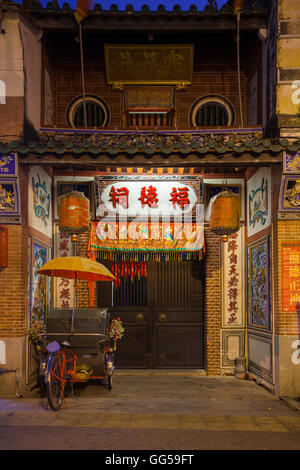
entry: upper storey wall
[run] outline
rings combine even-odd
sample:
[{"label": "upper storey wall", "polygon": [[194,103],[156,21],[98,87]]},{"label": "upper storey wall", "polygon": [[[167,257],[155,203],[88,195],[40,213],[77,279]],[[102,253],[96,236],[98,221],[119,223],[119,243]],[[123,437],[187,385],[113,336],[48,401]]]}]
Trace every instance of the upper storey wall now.
[{"label": "upper storey wall", "polygon": [[[228,34],[226,38],[209,35],[198,36],[198,38],[182,38],[182,43],[194,44],[195,48],[194,67],[192,85],[181,91],[175,92],[175,125],[179,128],[189,128],[189,114],[192,106],[198,99],[206,95],[215,94],[227,99],[232,104],[236,116],[233,125],[239,127],[240,119],[236,49],[236,45],[233,35]],[[80,47],[75,37],[65,36],[44,39],[42,89],[43,98],[42,119],[42,126],[62,128],[68,127],[66,118],[66,114],[69,103],[78,96],[82,95],[82,88],[80,58]],[[83,39],[85,82],[85,92],[100,97],[107,105],[110,111],[109,128],[120,128],[124,127],[122,116],[124,109],[124,92],[116,91],[106,83],[106,78],[103,39],[96,35],[85,35]],[[257,36],[253,35],[250,48],[245,38],[241,38],[241,82],[244,126],[261,124],[261,61],[260,42]],[[251,108],[250,119],[248,119],[248,94],[251,101]],[[111,37],[105,37],[105,43],[114,42]],[[140,43],[147,43],[147,38],[145,34]],[[126,43],[131,43],[126,37]]]}]

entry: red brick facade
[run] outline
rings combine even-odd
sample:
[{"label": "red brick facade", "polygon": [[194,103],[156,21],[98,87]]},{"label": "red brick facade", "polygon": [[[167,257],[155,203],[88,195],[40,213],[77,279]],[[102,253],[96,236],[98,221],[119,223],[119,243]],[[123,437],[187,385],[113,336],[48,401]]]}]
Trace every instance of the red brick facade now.
[{"label": "red brick facade", "polygon": [[27,248],[28,240],[28,230],[19,225],[8,227],[8,267],[4,269],[0,270],[0,337],[16,337],[23,336],[27,330],[27,308],[28,302],[27,298],[28,286],[28,275],[27,271],[28,265],[28,252]]},{"label": "red brick facade", "polygon": [[220,373],[220,339],[221,317],[221,255],[220,251],[221,247],[220,237],[214,234],[210,230],[205,230],[206,256],[205,285],[205,328],[206,360],[207,374],[216,375]]},{"label": "red brick facade", "polygon": [[[196,48],[194,69],[192,86],[188,86],[186,90],[176,92],[175,105],[175,121],[177,126],[185,128],[190,127],[189,120],[189,114],[192,106],[196,100],[205,95],[216,94],[229,100],[233,106],[236,118],[234,123],[235,127],[240,126],[240,119],[237,68],[234,42],[225,41],[222,45],[222,52],[220,52],[220,44],[211,40],[203,49],[200,42]],[[44,63],[53,79],[54,113],[54,120],[53,125],[59,128],[67,128],[66,114],[68,106],[73,99],[82,94],[82,85],[80,67],[79,45],[74,41],[61,41],[52,43],[52,48],[56,51],[52,62],[48,57],[44,58]],[[124,92],[115,91],[106,84],[105,67],[103,52],[103,44],[86,40],[85,45],[85,93],[101,97],[109,107],[111,117],[108,128],[121,128],[124,96]],[[242,62],[241,73],[241,79],[244,126],[247,126],[248,117],[248,72],[246,62]],[[247,50],[248,58],[254,55]]]}]

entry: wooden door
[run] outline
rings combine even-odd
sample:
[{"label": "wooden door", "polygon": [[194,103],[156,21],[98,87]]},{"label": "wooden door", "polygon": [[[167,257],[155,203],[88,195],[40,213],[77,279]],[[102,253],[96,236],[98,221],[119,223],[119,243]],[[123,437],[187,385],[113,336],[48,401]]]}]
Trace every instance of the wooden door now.
[{"label": "wooden door", "polygon": [[[145,276],[131,278],[123,276],[117,286],[102,282],[98,283],[98,306],[108,306],[111,312],[111,317],[119,317],[124,323],[126,329],[123,339],[117,344],[116,362],[119,368],[204,368],[204,362],[203,270],[203,262],[184,261],[180,262],[147,262],[147,272]],[[107,267],[111,269],[111,263]]]}]

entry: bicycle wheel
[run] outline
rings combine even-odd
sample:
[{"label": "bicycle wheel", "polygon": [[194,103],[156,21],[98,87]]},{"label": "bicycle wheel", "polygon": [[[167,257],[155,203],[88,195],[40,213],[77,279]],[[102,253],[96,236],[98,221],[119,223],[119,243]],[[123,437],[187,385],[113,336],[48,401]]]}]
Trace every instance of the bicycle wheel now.
[{"label": "bicycle wheel", "polygon": [[48,363],[46,378],[46,386],[48,401],[50,406],[52,410],[57,411],[61,407],[64,396],[65,377],[66,375],[65,366],[62,360],[62,355],[58,352],[50,356]]},{"label": "bicycle wheel", "polygon": [[113,354],[110,354],[106,353],[105,358],[105,385],[108,390],[111,390],[112,388],[112,378],[114,367],[114,358]]},{"label": "bicycle wheel", "polygon": [[111,390],[112,388],[112,375],[106,375],[105,378],[105,385],[108,390]]}]

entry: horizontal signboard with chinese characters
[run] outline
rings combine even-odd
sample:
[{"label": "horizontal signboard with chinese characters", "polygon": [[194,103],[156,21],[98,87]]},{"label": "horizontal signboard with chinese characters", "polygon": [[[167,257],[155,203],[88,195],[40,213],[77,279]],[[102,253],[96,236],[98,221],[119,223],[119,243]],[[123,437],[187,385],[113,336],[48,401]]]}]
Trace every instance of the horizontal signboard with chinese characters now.
[{"label": "horizontal signboard with chinese characters", "polygon": [[107,81],[110,84],[120,84],[124,85],[147,84],[191,84],[192,80],[194,53],[194,46],[191,44],[175,45],[163,44],[148,45],[124,44],[104,44]]},{"label": "horizontal signboard with chinese characters", "polygon": [[203,183],[201,178],[190,176],[182,176],[174,177],[149,175],[147,176],[107,176],[95,177],[96,193],[96,217],[100,219],[107,215],[132,218],[133,217],[170,217],[191,216],[196,217],[197,213],[197,205],[202,204],[202,187]]}]

